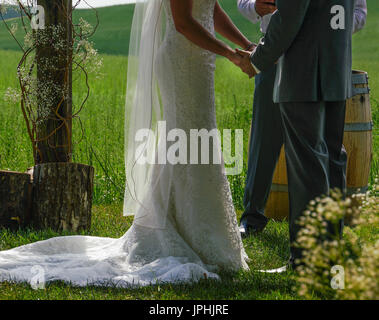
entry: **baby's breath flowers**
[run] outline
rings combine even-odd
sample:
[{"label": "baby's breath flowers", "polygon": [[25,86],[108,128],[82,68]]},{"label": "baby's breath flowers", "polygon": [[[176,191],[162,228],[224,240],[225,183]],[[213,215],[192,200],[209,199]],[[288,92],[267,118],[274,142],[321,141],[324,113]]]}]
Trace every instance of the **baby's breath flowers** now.
[{"label": "baby's breath flowers", "polygon": [[13,88],[9,87],[5,92],[4,94],[4,98],[5,102],[9,103],[10,104],[15,104],[20,102],[21,98],[20,91]]},{"label": "baby's breath flowers", "polygon": [[77,61],[81,63],[86,65],[86,67],[88,74],[93,74],[98,79],[102,77],[101,71],[103,64],[102,58],[98,55],[98,51],[94,48],[93,43],[86,39],[79,41],[74,50],[78,52],[75,56],[75,62]]},{"label": "baby's breath flowers", "polygon": [[[318,297],[326,299],[379,299],[379,242],[377,233],[373,233],[373,239],[368,243],[362,243],[359,234],[365,230],[379,227],[379,196],[378,180],[376,180],[370,191],[364,194],[360,194],[344,199],[339,191],[333,191],[330,196],[311,202],[300,222],[303,228],[298,235],[296,246],[304,250],[297,276],[297,288],[299,295],[305,298],[311,298]],[[331,282],[333,275],[331,271],[333,266],[341,266],[344,271],[344,289],[332,289]],[[349,227],[345,227],[343,238],[337,233],[341,219],[349,221]],[[328,232],[333,230],[337,232]]]}]

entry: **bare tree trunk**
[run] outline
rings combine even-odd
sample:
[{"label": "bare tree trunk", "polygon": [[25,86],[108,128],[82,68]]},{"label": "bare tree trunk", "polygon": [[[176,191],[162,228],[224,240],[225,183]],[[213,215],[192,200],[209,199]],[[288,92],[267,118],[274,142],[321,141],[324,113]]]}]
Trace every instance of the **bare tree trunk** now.
[{"label": "bare tree trunk", "polygon": [[[72,62],[72,32],[71,28],[72,10],[72,4],[71,0],[38,0],[38,5],[44,6],[45,12],[45,29],[37,30],[37,36],[40,40],[37,46],[37,73],[39,102],[39,108],[38,113],[43,120],[39,123],[37,130],[37,137],[38,141],[37,146],[38,151],[35,155],[35,164],[54,162],[67,162],[71,161],[72,153]],[[51,39],[45,42],[46,37]]]},{"label": "bare tree trunk", "polygon": [[45,28],[37,30],[37,44],[36,53],[37,67],[38,115],[40,120],[37,124],[37,146],[35,156],[35,164],[33,178],[33,198],[32,203],[33,225],[37,228],[51,228],[57,231],[68,230],[72,231],[89,230],[91,223],[91,215],[94,169],[85,165],[71,163],[72,155],[72,61],[73,54],[72,31],[72,0],[38,0],[37,3],[44,8],[45,16]]}]

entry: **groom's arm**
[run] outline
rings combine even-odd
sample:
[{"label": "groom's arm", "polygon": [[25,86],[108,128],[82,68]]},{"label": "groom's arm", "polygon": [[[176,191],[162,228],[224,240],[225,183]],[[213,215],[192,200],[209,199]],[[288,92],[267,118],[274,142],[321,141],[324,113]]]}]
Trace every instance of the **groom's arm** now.
[{"label": "groom's arm", "polygon": [[264,38],[262,38],[256,50],[252,53],[250,58],[253,65],[261,71],[263,71],[269,68],[276,63],[281,56],[287,51],[296,37],[302,25],[311,0],[277,0],[276,3],[278,9],[272,16],[268,29]]},{"label": "groom's arm", "polygon": [[367,5],[366,0],[357,0],[355,4],[354,15],[354,22],[353,33],[355,33],[361,30],[365,26],[367,15]]},{"label": "groom's arm", "polygon": [[242,15],[253,23],[255,24],[259,21],[261,17],[259,15],[256,11],[255,6],[256,1],[254,0],[238,0],[237,3],[238,8],[240,12]]}]

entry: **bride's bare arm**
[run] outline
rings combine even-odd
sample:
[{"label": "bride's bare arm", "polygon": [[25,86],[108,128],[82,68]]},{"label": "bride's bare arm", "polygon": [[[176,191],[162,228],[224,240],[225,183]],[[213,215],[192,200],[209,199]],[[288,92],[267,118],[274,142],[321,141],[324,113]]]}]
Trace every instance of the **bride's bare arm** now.
[{"label": "bride's bare arm", "polygon": [[176,29],[179,32],[185,36],[189,40],[200,47],[204,49],[225,57],[236,64],[241,63],[241,57],[231,48],[226,44],[216,38],[197,21],[192,17],[192,0],[170,0],[172,13]]},{"label": "bride's bare arm", "polygon": [[251,43],[239,30],[234,24],[229,17],[221,7],[217,0],[215,7],[214,16],[215,30],[224,37],[242,48],[247,48]]}]

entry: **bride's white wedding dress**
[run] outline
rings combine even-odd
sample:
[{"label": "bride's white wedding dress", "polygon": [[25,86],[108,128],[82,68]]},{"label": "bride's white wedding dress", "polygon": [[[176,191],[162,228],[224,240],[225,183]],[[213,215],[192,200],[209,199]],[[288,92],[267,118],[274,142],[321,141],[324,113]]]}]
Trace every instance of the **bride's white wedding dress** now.
[{"label": "bride's white wedding dress", "polygon": [[[88,284],[125,286],[134,285],[147,285],[159,282],[196,281],[202,278],[218,278],[216,272],[222,269],[229,270],[247,269],[247,257],[242,244],[228,181],[223,170],[223,165],[205,165],[181,164],[173,166],[169,204],[164,228],[152,228],[134,223],[124,236],[119,239],[79,236],[58,237],[0,252],[0,281],[6,280],[35,282],[37,270],[42,273],[44,281],[64,280],[80,287]],[[157,75],[169,128],[171,123],[187,132],[191,129],[216,129],[214,90],[215,55],[196,46],[176,31],[171,13],[169,0],[162,0],[166,11],[167,26],[166,35],[157,57]],[[216,0],[193,0],[193,16],[208,30],[214,34],[213,12]],[[175,86],[171,88],[172,79],[164,79],[167,75],[164,70],[159,70],[159,58],[169,60],[172,66]],[[149,201],[159,201],[159,194],[152,194]],[[170,114],[175,114],[175,121],[170,122]],[[174,89],[175,101],[170,100]]]}]

